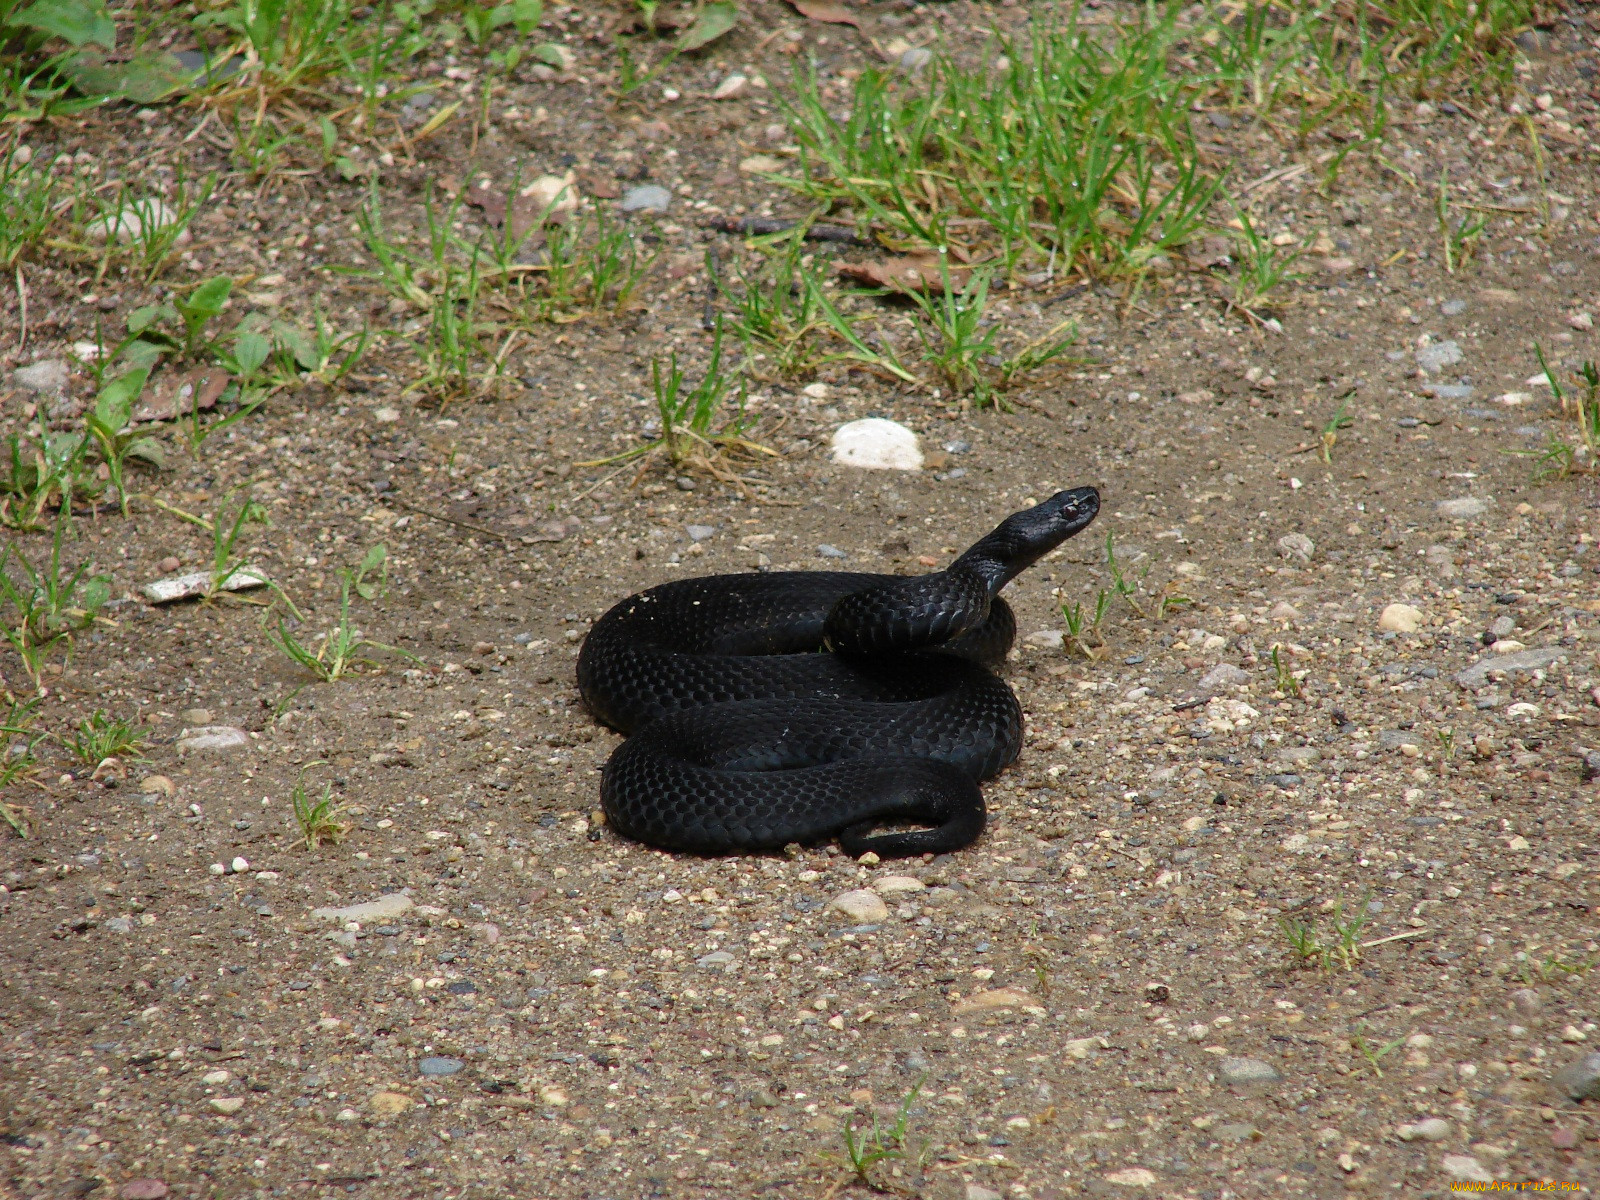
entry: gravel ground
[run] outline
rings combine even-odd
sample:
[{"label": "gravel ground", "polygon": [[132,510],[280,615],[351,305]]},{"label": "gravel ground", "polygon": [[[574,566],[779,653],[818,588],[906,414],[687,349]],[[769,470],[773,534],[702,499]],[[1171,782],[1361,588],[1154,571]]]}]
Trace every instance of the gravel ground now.
[{"label": "gravel ground", "polygon": [[[0,1159],[16,1196],[520,1195],[546,1197],[862,1196],[840,1130],[879,1128],[878,1186],[935,1200],[1449,1193],[1453,1181],[1600,1181],[1599,993],[1600,491],[1592,474],[1535,486],[1527,457],[1561,421],[1532,375],[1536,340],[1563,365],[1600,357],[1593,28],[1561,24],[1522,76],[1550,140],[1550,220],[1506,214],[1466,274],[1442,271],[1428,192],[1353,163],[1329,200],[1309,173],[1269,179],[1276,221],[1329,242],[1274,331],[1223,313],[1200,271],[1153,279],[1138,298],[1095,285],[1050,301],[1010,292],[992,310],[1019,339],[1076,316],[1087,361],[1039,378],[1015,414],[979,413],[839,367],[759,388],[760,433],[786,450],[748,489],[575,467],[635,440],[651,354],[704,352],[701,263],[704,213],[788,210],[732,168],[774,116],[764,95],[618,112],[587,104],[581,81],[520,83],[485,136],[480,163],[577,167],[593,192],[649,177],[681,198],[645,308],[616,322],[549,327],[518,346],[507,395],[442,411],[405,392],[412,360],[380,349],[345,385],[289,394],[141,486],[205,512],[248,483],[275,522],[250,534],[251,553],[324,629],[337,613],[336,571],[381,539],[391,551],[391,589],[356,612],[367,635],[408,651],[333,684],[307,686],[244,604],[150,607],[136,588],[210,556],[204,533],[158,512],[84,519],[82,553],[113,575],[122,602],[48,679],[44,724],[62,734],[99,706],[152,728],[146,760],[90,774],[59,752],[26,802],[35,836],[0,843],[0,919],[16,965],[0,979]],[[700,861],[619,840],[596,815],[599,769],[619,740],[582,711],[572,671],[586,624],[631,591],[690,574],[822,566],[915,572],[939,565],[1008,513],[1065,486],[1094,483],[1107,501],[1097,524],[1011,586],[1023,635],[1009,672],[1029,723],[1023,758],[986,789],[992,825],[975,848],[924,862],[853,862],[828,845],[785,856]],[[296,181],[226,191],[196,231],[195,273],[254,261],[277,306],[409,316],[325,268],[360,257],[346,230],[361,187]],[[1527,151],[1500,124],[1422,110],[1393,131],[1392,161],[1498,195],[1533,186]],[[87,282],[65,265],[35,273],[31,364],[148,297],[131,285],[83,304]],[[921,473],[863,472],[828,463],[825,443],[840,422],[870,414],[903,421],[937,454]],[[353,829],[343,844],[304,849],[288,808],[299,781],[333,788]],[[1063,644],[1061,608],[1114,586],[1104,535],[1142,610],[1114,600],[1090,656]],[[1307,158],[1266,131],[1216,127],[1216,150],[1255,180]],[[872,16],[913,43],[978,24],[987,12],[963,3]],[[402,197],[465,160],[448,132],[384,181]],[[33,134],[104,158],[119,115],[109,112]],[[1353,952],[1299,961],[1284,923],[1348,927]],[[156,146],[179,146],[193,115],[166,109],[136,126]],[[778,75],[786,59],[745,32],[732,51]],[[833,71],[863,61],[863,43],[837,36],[819,51]],[[1345,395],[1353,418],[1324,462],[1318,434]],[[760,31],[812,36],[792,13],[763,10]],[[41,397],[18,383],[3,412],[12,429]]]}]

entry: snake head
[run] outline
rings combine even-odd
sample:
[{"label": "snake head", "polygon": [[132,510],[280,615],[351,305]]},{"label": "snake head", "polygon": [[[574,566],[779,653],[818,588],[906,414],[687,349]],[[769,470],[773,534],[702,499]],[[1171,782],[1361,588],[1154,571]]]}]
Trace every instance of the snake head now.
[{"label": "snake head", "polygon": [[974,545],[952,564],[951,570],[968,570],[983,578],[993,595],[1024,570],[1089,525],[1100,511],[1100,494],[1095,487],[1080,487],[1059,492],[1040,504],[1009,516],[992,532]]}]

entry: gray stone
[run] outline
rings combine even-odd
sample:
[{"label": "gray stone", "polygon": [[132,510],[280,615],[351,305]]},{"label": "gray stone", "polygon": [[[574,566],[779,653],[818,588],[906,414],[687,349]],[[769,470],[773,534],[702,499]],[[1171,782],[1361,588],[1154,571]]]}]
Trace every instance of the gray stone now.
[{"label": "gray stone", "polygon": [[1403,745],[1418,746],[1422,744],[1421,737],[1412,731],[1400,730],[1383,730],[1378,733],[1377,741],[1380,748],[1389,749],[1396,749]]},{"label": "gray stone", "polygon": [[414,905],[410,897],[400,893],[391,893],[373,901],[340,907],[323,907],[312,910],[312,917],[344,923],[354,922],[363,924],[396,919],[411,911]]},{"label": "gray stone", "polygon": [[69,367],[63,360],[45,359],[15,370],[12,376],[14,385],[26,391],[40,395],[60,395],[65,389],[69,379]]},{"label": "gray stone", "polygon": [[192,729],[186,729],[176,744],[179,754],[198,752],[230,753],[250,746],[249,734],[237,727],[221,726],[203,726]]},{"label": "gray stone", "polygon": [[1226,1057],[1219,1063],[1218,1076],[1223,1083],[1234,1085],[1266,1084],[1280,1082],[1283,1078],[1282,1074],[1272,1065],[1261,1060],[1237,1057]]},{"label": "gray stone", "polygon": [[1455,677],[1456,682],[1464,688],[1475,689],[1487,683],[1491,673],[1511,674],[1544,669],[1567,656],[1568,651],[1561,647],[1546,647],[1490,656],[1458,672]]},{"label": "gray stone", "polygon": [[1508,616],[1500,616],[1490,623],[1487,631],[1497,640],[1509,637],[1515,631],[1516,625],[1515,620]]},{"label": "gray stone", "polygon": [[1446,316],[1459,316],[1467,310],[1467,304],[1464,300],[1456,299],[1446,301],[1440,305],[1440,312]]},{"label": "gray stone", "polygon": [[1600,1100],[1600,1053],[1591,1053],[1578,1059],[1559,1070],[1553,1077],[1553,1083],[1562,1094],[1575,1101]]},{"label": "gray stone", "polygon": [[1415,353],[1415,358],[1419,367],[1430,374],[1436,373],[1448,366],[1456,365],[1463,361],[1464,356],[1457,341],[1447,339],[1419,348]]},{"label": "gray stone", "polygon": [[1460,384],[1424,384],[1420,390],[1439,399],[1464,400],[1472,398],[1475,394],[1475,389],[1472,385]]},{"label": "gray stone", "polygon": [[704,969],[720,969],[735,962],[734,955],[726,951],[719,950],[711,952],[700,957],[696,961],[696,965]]},{"label": "gray stone", "polygon": [[1280,556],[1286,559],[1298,559],[1303,562],[1309,562],[1315,550],[1315,544],[1307,535],[1298,532],[1284,535],[1278,539],[1277,546]]},{"label": "gray stone", "polygon": [[1198,682],[1197,689],[1200,693],[1216,693],[1226,688],[1249,683],[1250,676],[1246,671],[1230,663],[1220,663],[1207,672]]},{"label": "gray stone", "polygon": [[1436,511],[1442,516],[1459,519],[1466,519],[1482,515],[1488,508],[1487,502],[1480,498],[1468,496],[1443,500],[1436,503]]},{"label": "gray stone", "polygon": [[619,205],[624,212],[644,211],[649,212],[664,212],[669,209],[672,199],[671,193],[665,188],[658,185],[648,184],[629,189],[620,200]]},{"label": "gray stone", "polygon": [[1427,1118],[1411,1124],[1402,1125],[1397,1128],[1396,1133],[1400,1140],[1408,1142],[1417,1141],[1439,1142],[1448,1138],[1453,1130],[1451,1123],[1440,1118]]},{"label": "gray stone", "polygon": [[113,917],[103,922],[103,928],[110,932],[118,934],[126,934],[132,931],[133,921],[127,917]]},{"label": "gray stone", "polygon": [[924,47],[912,47],[900,54],[899,63],[901,69],[910,72],[915,72],[926,66],[932,60],[932,51]]},{"label": "gray stone", "polygon": [[1024,639],[1026,644],[1037,648],[1059,650],[1064,648],[1065,636],[1061,630],[1038,630],[1027,635]]},{"label": "gray stone", "polygon": [[421,1074],[428,1077],[444,1077],[453,1075],[463,1069],[465,1065],[463,1061],[455,1058],[439,1056],[422,1058],[419,1062],[418,1067]]},{"label": "gray stone", "polygon": [[691,540],[695,542],[705,541],[714,535],[716,531],[714,526],[694,524],[686,526],[686,531]]},{"label": "gray stone", "polygon": [[1539,992],[1532,988],[1521,988],[1512,992],[1510,998],[1512,1003],[1520,1014],[1527,1017],[1537,1016],[1543,1009],[1543,1001]]},{"label": "gray stone", "polygon": [[1487,1170],[1477,1158],[1464,1155],[1445,1155],[1440,1164],[1446,1174],[1456,1179],[1468,1182],[1489,1183],[1494,1181],[1494,1175]]},{"label": "gray stone", "polygon": [[818,546],[818,553],[824,558],[843,559],[848,557],[846,552],[836,547],[829,544],[823,544]]}]

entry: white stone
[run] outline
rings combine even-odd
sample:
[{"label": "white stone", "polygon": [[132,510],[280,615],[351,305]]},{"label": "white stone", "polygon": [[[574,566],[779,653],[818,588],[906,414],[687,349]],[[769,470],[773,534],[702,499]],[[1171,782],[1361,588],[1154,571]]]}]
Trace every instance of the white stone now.
[{"label": "white stone", "polygon": [[245,1105],[245,1099],[238,1097],[217,1097],[210,1100],[211,1108],[224,1115],[233,1115],[240,1111]]},{"label": "white stone", "polygon": [[1420,347],[1414,354],[1419,367],[1426,373],[1433,374],[1448,366],[1455,365],[1463,361],[1464,356],[1458,343],[1453,340],[1446,340]]},{"label": "white stone", "polygon": [[249,735],[242,729],[226,726],[206,726],[185,730],[176,743],[180,755],[195,752],[229,752],[248,747],[250,743]]},{"label": "white stone", "polygon": [[729,75],[722,80],[711,94],[711,98],[715,100],[735,99],[744,95],[749,89],[749,79],[741,73],[735,73]]},{"label": "white stone", "polygon": [[580,198],[575,171],[568,171],[564,176],[542,175],[520,191],[519,196],[532,200],[539,213],[553,216],[574,210],[579,206]]},{"label": "white stone", "polygon": [[[212,574],[208,572],[196,572],[157,580],[143,586],[142,593],[152,604],[162,604],[205,595],[212,587]],[[239,592],[267,585],[270,579],[260,567],[244,566],[232,572],[221,584],[218,590],[228,592]]]},{"label": "white stone", "polygon": [[1446,1155],[1442,1160],[1441,1165],[1446,1174],[1455,1179],[1467,1182],[1492,1183],[1495,1177],[1474,1157],[1463,1155]]},{"label": "white stone", "polygon": [[1029,634],[1024,639],[1025,643],[1036,648],[1058,650],[1064,648],[1065,634],[1059,630],[1040,630]]},{"label": "white stone", "polygon": [[911,876],[901,875],[882,876],[871,883],[872,890],[883,896],[887,896],[926,891],[926,886],[922,881]]},{"label": "white stone", "polygon": [[1436,506],[1436,511],[1441,515],[1449,518],[1464,519],[1482,515],[1488,508],[1487,502],[1480,498],[1468,496],[1439,501]]},{"label": "white stone", "polygon": [[341,923],[354,922],[362,924],[399,918],[411,911],[414,905],[410,897],[400,893],[391,893],[376,900],[342,907],[325,907],[314,909],[311,916]]},{"label": "white stone", "polygon": [[1278,554],[1287,559],[1298,559],[1303,562],[1309,562],[1315,550],[1315,543],[1303,533],[1292,533],[1280,537],[1277,542]]},{"label": "white stone", "polygon": [[1211,669],[1199,680],[1197,687],[1200,692],[1217,692],[1224,688],[1248,683],[1250,678],[1247,672],[1233,664],[1221,663]]},{"label": "white stone", "polygon": [[248,872],[250,868],[248,860],[241,856],[236,856],[232,861],[230,865],[232,872],[238,874]]},{"label": "white stone", "polygon": [[[91,220],[85,227],[85,234],[92,241],[103,243],[113,238],[120,243],[127,243],[175,223],[178,219],[177,212],[161,199],[150,198],[125,204],[119,211]],[[186,229],[174,241],[181,246],[190,240]]]},{"label": "white stone", "polygon": [[1378,624],[1379,629],[1385,632],[1414,633],[1424,625],[1425,617],[1421,611],[1413,606],[1402,603],[1391,603],[1382,610]]},{"label": "white stone", "polygon": [[45,359],[15,370],[12,375],[13,382],[17,387],[34,394],[49,395],[59,395],[66,388],[69,378],[69,369],[66,363],[60,360]]},{"label": "white stone", "polygon": [[920,470],[924,462],[917,435],[910,429],[896,422],[880,418],[866,418],[845,424],[836,431],[832,440],[832,458],[835,463],[866,469]]},{"label": "white stone", "polygon": [[1416,1140],[1434,1142],[1443,1141],[1451,1135],[1453,1128],[1450,1122],[1439,1118],[1428,1118],[1413,1123],[1399,1126],[1396,1131],[1400,1140],[1408,1142]]},{"label": "white stone", "polygon": [[859,889],[843,893],[833,899],[828,905],[829,909],[837,912],[849,919],[864,924],[881,923],[889,919],[888,905],[876,894],[870,890]]}]

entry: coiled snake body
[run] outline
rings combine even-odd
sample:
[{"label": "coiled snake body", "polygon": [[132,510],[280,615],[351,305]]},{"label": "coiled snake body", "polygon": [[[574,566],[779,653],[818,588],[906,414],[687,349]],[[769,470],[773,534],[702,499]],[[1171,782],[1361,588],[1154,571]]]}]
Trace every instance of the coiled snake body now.
[{"label": "coiled snake body", "polygon": [[[580,653],[577,682],[594,715],[629,736],[603,771],[602,802],[609,824],[621,834],[664,849],[706,854],[765,850],[836,836],[852,856],[871,850],[885,857],[948,851],[972,843],[985,827],[985,808],[978,784],[1016,759],[1022,743],[1022,712],[1010,687],[987,668],[1002,662],[1015,634],[1015,618],[998,593],[1016,575],[1091,522],[1100,508],[1097,490],[1077,487],[1008,518],[943,571],[912,577],[840,572],[794,572],[713,576],[666,583],[619,602],[593,626]],[[932,828],[872,834],[882,824],[914,824]]]}]

